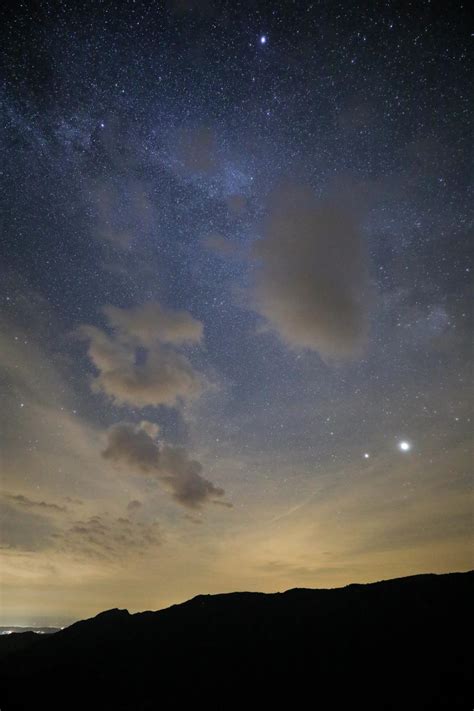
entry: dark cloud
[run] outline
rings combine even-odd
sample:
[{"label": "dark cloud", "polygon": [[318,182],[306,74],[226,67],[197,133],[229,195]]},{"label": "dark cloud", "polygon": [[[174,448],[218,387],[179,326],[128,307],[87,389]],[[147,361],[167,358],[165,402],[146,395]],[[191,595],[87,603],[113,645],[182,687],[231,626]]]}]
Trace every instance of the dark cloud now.
[{"label": "dark cloud", "polygon": [[53,503],[43,501],[39,501],[31,499],[23,495],[17,494],[16,495],[10,494],[6,494],[5,497],[6,499],[19,506],[26,508],[36,508],[49,510],[53,512],[66,512],[67,508],[63,506]]},{"label": "dark cloud", "polygon": [[137,471],[155,476],[172,494],[173,498],[181,504],[189,508],[198,508],[208,501],[212,501],[224,495],[224,490],[216,486],[201,476],[202,466],[198,461],[190,459],[184,448],[160,443],[144,429],[142,425],[137,426],[127,423],[120,423],[110,428],[107,434],[107,445],[103,453],[103,458],[124,464]]},{"label": "dark cloud", "polygon": [[189,459],[185,449],[165,445],[162,449],[160,455],[160,468],[162,472],[161,479],[171,490],[174,498],[181,504],[190,508],[196,508],[207,501],[225,495],[223,490],[201,476],[202,466],[198,461]]},{"label": "dark cloud", "polygon": [[150,473],[156,471],[159,466],[159,462],[160,450],[158,444],[152,439],[148,433],[141,429],[123,422],[110,428],[107,434],[107,447],[102,453],[104,458],[117,462],[122,462],[145,473]]},{"label": "dark cloud", "polygon": [[80,505],[82,506],[84,502],[80,499],[72,497],[66,496],[65,499],[68,503],[76,505]]},{"label": "dark cloud", "polygon": [[283,341],[294,348],[305,348],[319,352],[324,357],[347,357],[357,352],[363,344],[367,331],[367,305],[368,277],[367,260],[354,211],[347,200],[334,198],[319,202],[308,188],[292,186],[278,191],[271,199],[263,237],[254,245],[254,256],[258,261],[252,298],[255,309],[264,317],[269,327],[275,330]]},{"label": "dark cloud", "polygon": [[[104,310],[112,331],[112,335],[97,327],[83,325],[77,331],[78,336],[89,341],[88,355],[99,373],[92,381],[93,390],[104,393],[121,405],[128,404],[139,407],[165,405],[173,407],[184,401],[196,398],[202,393],[206,386],[204,378],[196,372],[187,356],[178,350],[175,346],[188,342],[199,342],[202,335],[202,324],[185,311],[171,311],[154,302],[124,310],[107,305]],[[139,348],[141,359],[137,358]]]},{"label": "dark cloud", "polygon": [[233,508],[233,504],[227,501],[216,500],[212,502],[215,505],[221,506],[227,508]]},{"label": "dark cloud", "polygon": [[131,500],[128,504],[127,506],[127,510],[131,513],[133,513],[137,511],[141,508],[143,504],[140,501],[136,500]]}]

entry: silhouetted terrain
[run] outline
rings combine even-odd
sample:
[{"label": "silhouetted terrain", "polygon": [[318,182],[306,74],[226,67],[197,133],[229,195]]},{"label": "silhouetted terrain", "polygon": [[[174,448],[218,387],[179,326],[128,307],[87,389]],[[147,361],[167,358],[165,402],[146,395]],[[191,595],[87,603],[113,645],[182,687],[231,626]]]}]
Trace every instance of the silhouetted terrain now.
[{"label": "silhouetted terrain", "polygon": [[198,597],[162,611],[131,614],[124,610],[110,610],[51,635],[14,635],[31,641],[30,646],[10,652],[3,661],[0,676],[0,710],[21,709],[176,709],[201,707],[208,709],[302,709],[374,708],[383,709],[472,709],[470,629],[474,582],[474,571],[441,575],[425,575],[329,590],[296,589],[277,594],[237,593]]},{"label": "silhouetted terrain", "polygon": [[59,631],[63,627],[50,627],[46,626],[42,627],[34,626],[0,626],[0,636],[13,632],[18,633],[33,632],[43,634],[48,634],[53,633]]},{"label": "silhouetted terrain", "polygon": [[40,635],[31,631],[0,635],[0,662],[2,662],[7,656],[13,652],[19,651],[30,648],[33,645],[39,640]]},{"label": "silhouetted terrain", "polygon": [[14,627],[0,627],[0,662],[12,652],[22,650],[30,647],[34,644],[45,634],[51,634],[60,630],[61,628],[44,627],[40,628],[25,628],[12,626]]}]

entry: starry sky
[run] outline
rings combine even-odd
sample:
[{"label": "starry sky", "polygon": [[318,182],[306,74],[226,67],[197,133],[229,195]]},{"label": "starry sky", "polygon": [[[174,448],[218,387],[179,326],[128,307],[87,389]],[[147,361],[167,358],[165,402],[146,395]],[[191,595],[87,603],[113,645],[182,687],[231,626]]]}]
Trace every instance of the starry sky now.
[{"label": "starry sky", "polygon": [[157,609],[201,593],[335,586],[425,572],[464,570],[474,567],[470,431],[471,236],[472,142],[469,129],[470,67],[467,9],[462,3],[333,1],[260,3],[174,0],[167,2],[42,2],[9,3],[2,9],[0,306],[1,611],[3,624],[63,624],[108,608]]}]

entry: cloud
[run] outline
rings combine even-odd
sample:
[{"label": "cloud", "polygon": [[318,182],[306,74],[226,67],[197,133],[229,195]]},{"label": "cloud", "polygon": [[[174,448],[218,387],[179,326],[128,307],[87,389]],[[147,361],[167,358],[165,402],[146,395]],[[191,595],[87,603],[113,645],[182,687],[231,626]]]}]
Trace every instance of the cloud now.
[{"label": "cloud", "polygon": [[82,409],[82,402],[69,386],[71,371],[68,359],[59,354],[58,343],[63,340],[53,313],[38,293],[23,287],[23,296],[18,295],[13,284],[10,290],[11,309],[3,308],[0,317],[0,378],[4,384],[0,414],[1,479],[5,492],[23,497],[9,503],[17,508],[29,509],[33,512],[54,512],[47,504],[72,508],[78,497],[104,496],[104,480],[97,476],[98,465],[103,466],[100,456],[100,437],[95,428],[87,424],[79,414]]},{"label": "cloud", "polygon": [[63,506],[53,503],[42,501],[37,501],[20,494],[6,494],[5,498],[10,501],[14,504],[21,506],[25,508],[36,508],[49,510],[53,512],[66,512],[67,508]]},{"label": "cloud", "polygon": [[50,547],[52,535],[56,528],[47,517],[29,511],[25,511],[13,506],[6,502],[0,500],[0,548],[5,549],[12,549],[26,551],[36,551]]},{"label": "cloud", "polygon": [[128,404],[139,407],[165,405],[174,407],[184,400],[191,400],[199,396],[204,391],[204,383],[187,358],[173,349],[158,346],[147,352],[145,363],[140,364],[135,361],[135,349],[123,346],[96,329],[88,327],[83,333],[90,338],[89,356],[100,372],[93,382],[93,390],[106,393],[119,405]]},{"label": "cloud", "polygon": [[68,496],[66,496],[65,499],[68,503],[74,505],[78,505],[82,506],[84,502],[80,499]]},{"label": "cloud", "polygon": [[125,309],[107,306],[104,311],[112,331],[111,336],[100,328],[84,325],[77,329],[77,336],[89,341],[88,356],[99,372],[92,382],[92,390],[105,393],[118,405],[128,404],[139,407],[165,405],[176,408],[180,403],[199,397],[207,385],[203,377],[197,373],[189,360],[176,346],[188,343],[198,343],[202,337],[202,324],[185,311],[174,311],[166,309],[155,301],[142,306]]},{"label": "cloud", "polygon": [[141,508],[142,507],[142,503],[140,501],[136,500],[132,500],[128,503],[127,508],[127,510],[131,513],[135,512]]},{"label": "cloud", "polygon": [[159,469],[159,464],[160,450],[158,445],[147,432],[132,425],[125,423],[112,426],[109,430],[107,437],[107,448],[102,452],[104,459],[110,459],[116,462],[122,462],[145,473],[153,473]]},{"label": "cloud", "polygon": [[[31,553],[46,552],[50,555],[63,553],[81,559],[120,560],[128,554],[143,555],[147,548],[162,544],[162,532],[158,522],[139,522],[124,518],[116,518],[107,513],[78,520],[71,519],[66,509],[53,504],[34,501],[23,495],[7,495],[0,502],[0,550],[7,553]],[[128,509],[133,512],[140,508],[141,503],[133,500],[134,507]],[[54,513],[65,514],[59,519],[55,518]],[[41,514],[36,512],[36,508],[44,510]]]},{"label": "cloud", "polygon": [[144,523],[132,521],[127,518],[114,518],[107,513],[100,516],[96,515],[73,522],[66,528],[54,534],[56,548],[60,551],[66,552],[82,559],[98,559],[106,561],[122,560],[127,555],[143,555],[148,548],[162,545],[162,534],[160,526],[157,522]]},{"label": "cloud", "polygon": [[139,346],[152,347],[157,341],[177,345],[188,343],[198,343],[202,340],[203,328],[202,323],[194,318],[187,312],[183,310],[170,310],[155,302],[151,302],[127,309],[123,309],[112,306],[105,306],[103,310],[111,326],[128,342],[134,339]]},{"label": "cloud", "polygon": [[216,500],[212,502],[213,504],[227,508],[233,508],[233,504],[226,501]]},{"label": "cloud", "polygon": [[153,438],[157,438],[161,430],[160,426],[156,423],[145,420],[143,420],[138,424],[139,429],[145,431],[149,436]]},{"label": "cloud", "polygon": [[284,342],[294,348],[306,348],[318,352],[324,357],[350,357],[360,350],[367,332],[367,307],[368,273],[366,255],[354,212],[347,203],[332,199],[318,202],[307,187],[292,186],[278,191],[271,200],[263,238],[254,244],[254,257],[258,260],[252,297],[253,306],[264,318],[270,328],[275,330]]},{"label": "cloud", "polygon": [[163,473],[162,481],[169,486],[175,499],[181,504],[190,508],[196,508],[205,502],[224,495],[224,490],[216,486],[201,476],[202,466],[198,461],[189,459],[185,450],[179,447],[165,446],[161,449],[160,466]]},{"label": "cloud", "polygon": [[201,476],[202,466],[199,462],[190,458],[184,448],[169,445],[159,442],[140,426],[127,423],[120,423],[110,428],[107,434],[107,445],[103,453],[103,457],[114,462],[128,466],[136,471],[154,476],[171,492],[174,499],[184,506],[193,509],[198,508],[208,501],[214,501],[225,494],[223,490]]}]

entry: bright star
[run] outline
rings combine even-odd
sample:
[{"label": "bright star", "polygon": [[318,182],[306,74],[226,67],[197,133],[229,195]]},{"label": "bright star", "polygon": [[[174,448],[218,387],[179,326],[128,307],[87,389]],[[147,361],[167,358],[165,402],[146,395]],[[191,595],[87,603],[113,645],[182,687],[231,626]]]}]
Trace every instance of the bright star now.
[{"label": "bright star", "polygon": [[370,456],[370,454],[368,453],[364,453],[364,458],[368,459]]},{"label": "bright star", "polygon": [[262,44],[266,44],[267,40],[267,37],[264,35],[263,34],[260,38],[260,43]]},{"label": "bright star", "polygon": [[401,441],[398,445],[399,449],[404,452],[406,452],[410,450],[411,449],[411,445],[409,442],[405,441]]}]

